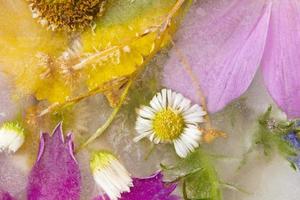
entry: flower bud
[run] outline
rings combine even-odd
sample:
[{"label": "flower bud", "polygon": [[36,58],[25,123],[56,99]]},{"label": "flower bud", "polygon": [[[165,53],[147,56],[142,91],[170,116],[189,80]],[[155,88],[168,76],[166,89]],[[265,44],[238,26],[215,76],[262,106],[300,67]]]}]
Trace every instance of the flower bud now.
[{"label": "flower bud", "polygon": [[90,166],[94,177],[94,179],[97,184],[106,194],[110,199],[115,200],[121,197],[121,193],[125,192],[129,192],[131,187],[133,186],[132,180],[128,171],[124,167],[117,159],[115,156],[108,152],[101,151],[94,153],[90,162]]},{"label": "flower bud", "polygon": [[15,153],[22,145],[23,144],[25,139],[24,130],[18,123],[12,122],[5,122],[0,129],[0,152],[6,151]]}]

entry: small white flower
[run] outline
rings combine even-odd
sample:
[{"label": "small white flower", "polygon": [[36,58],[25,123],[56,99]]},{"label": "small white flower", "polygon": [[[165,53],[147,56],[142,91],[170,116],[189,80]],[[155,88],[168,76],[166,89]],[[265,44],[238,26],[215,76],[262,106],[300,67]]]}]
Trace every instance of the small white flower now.
[{"label": "small white flower", "polygon": [[142,106],[137,112],[138,115],[136,123],[136,130],[138,134],[133,140],[136,142],[146,137],[156,144],[161,143],[173,143],[177,154],[181,157],[185,157],[196,148],[198,147],[201,139],[202,133],[198,128],[198,124],[204,121],[203,117],[207,113],[198,105],[191,105],[191,101],[180,94],[164,88],[162,91],[156,94],[150,102],[150,106]]},{"label": "small white flower", "polygon": [[24,143],[25,137],[23,128],[17,123],[7,122],[5,123],[4,123],[0,129],[0,152],[6,151],[15,153],[22,145]]},{"label": "small white flower", "polygon": [[133,186],[133,181],[131,178],[129,173],[124,167],[116,158],[115,156],[108,152],[101,151],[94,154],[90,162],[90,166],[93,174],[94,179],[98,186],[100,186],[110,199],[115,200],[121,197],[121,193],[125,192],[129,192],[131,187]]}]

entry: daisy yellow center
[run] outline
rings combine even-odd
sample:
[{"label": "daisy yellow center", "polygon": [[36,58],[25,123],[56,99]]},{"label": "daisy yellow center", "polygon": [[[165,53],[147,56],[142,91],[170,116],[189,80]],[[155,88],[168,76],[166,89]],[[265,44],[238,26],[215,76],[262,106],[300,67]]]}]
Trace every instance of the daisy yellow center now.
[{"label": "daisy yellow center", "polygon": [[161,111],[156,114],[153,121],[153,129],[157,137],[159,138],[163,141],[170,141],[175,139],[179,137],[183,131],[185,123],[183,117],[179,114],[168,108]]}]

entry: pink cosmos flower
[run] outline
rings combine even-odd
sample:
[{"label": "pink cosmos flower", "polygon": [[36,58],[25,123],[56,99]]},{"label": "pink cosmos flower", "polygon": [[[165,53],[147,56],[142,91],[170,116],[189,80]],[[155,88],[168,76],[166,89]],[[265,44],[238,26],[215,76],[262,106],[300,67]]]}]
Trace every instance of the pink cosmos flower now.
[{"label": "pink cosmos flower", "polygon": [[[192,73],[198,81],[207,98],[209,112],[215,112],[220,110],[233,100],[241,96],[250,85],[257,71],[261,69],[265,84],[270,94],[279,107],[290,117],[300,117],[300,5],[300,0],[218,0],[214,1],[197,1],[186,20],[179,34],[179,38],[176,45],[187,58],[191,67]],[[173,89],[196,101],[196,93],[192,86],[193,82],[191,77],[182,66],[178,53],[174,48],[164,70],[164,84]]]}]

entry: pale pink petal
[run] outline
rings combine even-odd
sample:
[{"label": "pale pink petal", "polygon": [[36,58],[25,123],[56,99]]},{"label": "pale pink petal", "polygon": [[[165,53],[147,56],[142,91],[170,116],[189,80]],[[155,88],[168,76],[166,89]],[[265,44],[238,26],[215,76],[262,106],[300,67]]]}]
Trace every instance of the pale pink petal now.
[{"label": "pale pink petal", "polygon": [[[186,18],[186,21],[178,35],[178,41],[175,42],[177,47],[186,58],[190,65],[193,74],[198,82],[201,86],[208,100],[208,108],[210,112],[214,112],[218,111],[245,92],[251,83],[260,64],[264,49],[269,23],[271,8],[271,4],[263,0],[233,0],[229,1],[220,0],[216,1],[198,1]],[[179,59],[181,56],[173,49],[164,71],[164,82],[165,86],[180,92],[194,101],[199,102],[196,89],[190,75],[184,69]]]},{"label": "pale pink petal", "polygon": [[296,0],[283,0],[279,1],[274,1],[272,10],[270,26],[266,48],[262,63],[265,82],[270,93],[277,104],[287,113],[289,117],[300,117],[300,1]]}]

